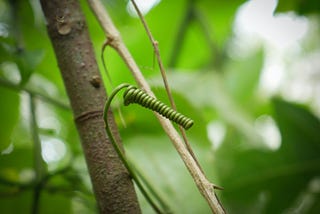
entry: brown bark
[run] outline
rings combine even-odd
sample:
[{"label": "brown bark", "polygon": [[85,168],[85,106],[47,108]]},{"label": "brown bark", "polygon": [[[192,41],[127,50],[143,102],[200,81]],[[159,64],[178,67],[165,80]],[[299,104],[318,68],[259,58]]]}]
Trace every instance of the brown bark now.
[{"label": "brown bark", "polygon": [[[77,128],[80,135],[85,156],[98,206],[101,213],[141,213],[137,200],[133,185],[126,170],[120,161],[112,146],[105,132],[102,114],[103,105],[106,98],[105,89],[102,84],[100,75],[89,36],[87,26],[78,1],[76,0],[41,0],[41,5],[47,21],[47,28],[56,56],[58,63],[71,104]],[[113,117],[109,117],[112,118],[109,122],[114,132],[118,132]]]}]

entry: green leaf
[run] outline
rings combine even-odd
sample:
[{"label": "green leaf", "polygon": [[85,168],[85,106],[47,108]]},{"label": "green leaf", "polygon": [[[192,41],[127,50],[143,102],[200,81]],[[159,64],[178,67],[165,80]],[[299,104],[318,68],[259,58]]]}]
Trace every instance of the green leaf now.
[{"label": "green leaf", "polygon": [[27,169],[29,169],[28,170],[33,168],[33,164],[32,149],[31,147],[25,147],[23,148],[14,148],[12,152],[10,154],[2,155],[0,157],[0,165],[1,169],[5,169],[5,168],[9,169],[13,169],[18,173],[22,170]]},{"label": "green leaf", "polygon": [[232,27],[236,12],[239,6],[247,1],[244,0],[222,1],[216,0],[200,0],[196,2],[200,9],[203,14],[204,18],[207,18],[208,29],[210,33],[211,39],[218,44],[218,47],[223,47],[226,41],[232,33]]},{"label": "green leaf", "polygon": [[15,60],[19,68],[20,73],[21,77],[21,81],[20,84],[24,84],[27,83],[33,72],[35,72],[36,67],[38,66],[43,59],[44,55],[44,51],[40,50],[36,50],[38,51],[23,51],[23,52],[16,55],[16,60]]},{"label": "green leaf", "polygon": [[1,63],[7,61],[12,61],[13,59],[12,53],[13,51],[11,46],[7,43],[9,41],[3,40],[5,41],[0,40],[1,41],[0,46],[0,61]]},{"label": "green leaf", "polygon": [[262,70],[264,57],[263,50],[260,49],[252,54],[252,55],[241,60],[230,60],[226,68],[226,86],[234,99],[240,103],[244,103],[248,102],[252,98],[255,93],[260,79],[260,75]]},{"label": "green leaf", "polygon": [[11,135],[14,128],[18,120],[19,116],[19,106],[20,102],[19,95],[15,92],[11,91],[10,89],[4,88],[0,86],[0,98],[1,102],[0,109],[0,149],[1,151],[6,148],[8,147],[8,146],[11,142]]},{"label": "green leaf", "polygon": [[313,13],[319,14],[320,10],[320,6],[319,1],[315,0],[302,0],[304,1],[298,0],[292,0],[288,1],[284,0],[279,0],[278,3],[277,7],[275,12],[279,13],[284,12],[288,12],[293,11],[298,14],[300,15],[304,15],[315,14]]},{"label": "green leaf", "polygon": [[[311,180],[316,178],[320,175],[319,140],[319,134],[317,133],[320,127],[320,121],[306,109],[294,104],[278,99],[273,100],[276,117],[275,118],[281,132],[282,144],[279,150],[275,151],[270,151],[254,149],[247,150],[240,147],[235,140],[238,137],[230,133],[227,141],[221,147],[217,153],[217,161],[216,165],[222,185],[226,190],[221,192],[230,213],[236,213],[241,210],[245,213],[281,213],[294,206],[297,202],[302,203],[303,198],[299,199],[300,195],[306,192],[309,184]],[[314,205],[320,201],[313,201]]]},{"label": "green leaf", "polygon": [[24,192],[13,195],[15,196],[6,197],[2,197],[0,201],[0,204],[2,212],[7,213],[25,213],[31,210],[31,202],[33,194],[33,192],[31,191],[24,191]]},{"label": "green leaf", "polygon": [[319,132],[320,128],[320,123],[319,119],[303,106],[285,101],[278,98],[274,98],[273,102],[275,110],[275,117],[279,126],[283,141],[292,143],[301,149],[301,148],[305,148],[298,151],[291,151],[294,152],[299,152],[299,156],[302,157],[302,155],[306,158],[314,158],[310,155],[314,154],[316,158],[320,150],[320,136]]},{"label": "green leaf", "polygon": [[65,194],[57,194],[53,193],[51,194],[44,191],[41,195],[41,199],[39,205],[39,213],[53,214],[56,213],[67,214],[72,213],[72,207],[71,205],[72,199],[73,198]]}]

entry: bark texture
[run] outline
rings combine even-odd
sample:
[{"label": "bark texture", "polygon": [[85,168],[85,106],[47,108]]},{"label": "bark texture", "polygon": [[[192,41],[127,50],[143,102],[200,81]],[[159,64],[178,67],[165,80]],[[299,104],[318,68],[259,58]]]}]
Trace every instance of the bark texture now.
[{"label": "bark texture", "polygon": [[[102,115],[106,94],[103,86],[90,39],[84,16],[81,10],[78,0],[40,0],[47,22],[47,28],[56,56],[58,63],[72,107],[77,128],[81,139],[84,152],[100,213],[141,213],[137,200],[133,185],[126,170],[122,164],[107,137],[105,131]],[[109,122],[115,134],[117,132],[117,128],[112,116]]]}]

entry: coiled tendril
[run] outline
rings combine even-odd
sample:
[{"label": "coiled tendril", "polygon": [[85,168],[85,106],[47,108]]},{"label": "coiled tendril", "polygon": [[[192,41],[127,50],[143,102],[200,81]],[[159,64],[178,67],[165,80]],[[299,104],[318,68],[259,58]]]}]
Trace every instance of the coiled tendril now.
[{"label": "coiled tendril", "polygon": [[193,124],[193,120],[174,110],[170,107],[158,100],[154,98],[149,95],[144,91],[134,86],[131,85],[127,87],[127,88],[123,95],[124,101],[124,105],[128,105],[132,103],[140,104],[142,106],[157,112],[163,116],[176,123],[182,126],[186,130],[190,128]]},{"label": "coiled tendril", "polygon": [[[171,213],[169,206],[165,202],[147,181],[148,180],[141,178],[143,177],[129,162],[123,153],[121,149],[116,141],[110,128],[108,122],[108,112],[111,102],[118,92],[124,88],[127,88],[123,95],[124,99],[124,105],[128,105],[132,103],[136,103],[157,112],[163,116],[173,121],[187,129],[193,125],[193,121],[185,116],[175,111],[171,108],[161,102],[150,96],[144,91],[133,86],[127,83],[123,83],[115,88],[110,95],[106,102],[104,107],[103,116],[105,124],[105,128],[106,132],[109,137],[112,144],[119,157],[127,169],[131,176],[146,199],[157,213]],[[159,203],[164,211],[161,210],[155,202],[153,198],[157,199]],[[149,188],[149,192],[146,190],[145,186]],[[152,197],[150,197],[149,193],[152,194]],[[142,183],[143,180],[144,186]]]}]

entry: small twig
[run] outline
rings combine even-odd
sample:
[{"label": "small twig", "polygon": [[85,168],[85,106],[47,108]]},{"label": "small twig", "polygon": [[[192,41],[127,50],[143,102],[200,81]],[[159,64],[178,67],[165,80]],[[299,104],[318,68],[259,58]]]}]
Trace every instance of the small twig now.
[{"label": "small twig", "polygon": [[44,162],[42,158],[41,143],[39,136],[38,129],[38,127],[36,119],[36,111],[35,100],[33,95],[30,95],[30,104],[31,122],[30,120],[31,126],[31,130],[34,144],[33,149],[34,147],[34,155],[33,153],[34,159],[35,183],[33,197],[32,209],[31,213],[35,214],[39,213],[39,206],[40,196],[42,189],[42,180],[44,176],[45,171]]},{"label": "small twig", "polygon": [[166,213],[172,213],[170,208],[164,200],[152,185],[150,185],[151,182],[149,180],[141,171],[142,170],[138,170],[138,169],[134,164],[130,165],[133,167],[139,177],[149,190],[150,192],[156,199],[160,204],[165,211],[166,209]]},{"label": "small twig", "polygon": [[[158,43],[154,38],[147,24],[145,19],[134,0],[130,0],[133,5],[143,25],[151,43],[152,43],[155,53],[156,58],[158,63],[165,88],[172,108],[177,112],[177,108],[172,95],[171,89],[169,85],[163,63],[161,57],[159,48]],[[181,134],[182,134],[185,145],[191,155],[198,165],[202,172],[203,171],[195,155],[187,138],[185,130],[179,124],[179,129]]]},{"label": "small twig", "polygon": [[[107,40],[103,43],[101,51],[101,59],[105,73],[106,73],[108,80],[112,89],[114,89],[114,85],[110,74],[107,68],[104,58],[104,53],[106,49],[106,48],[109,44],[110,43],[109,39],[105,39]],[[126,127],[126,123],[125,121],[121,110],[119,106],[117,109],[121,122],[122,123],[124,127]]]},{"label": "small twig", "polygon": [[212,57],[214,60],[212,63],[213,66],[217,68],[222,64],[221,60],[222,60],[223,53],[222,53],[217,45],[213,42],[211,37],[212,33],[210,30],[211,30],[204,16],[196,9],[194,9],[193,13],[194,19],[199,25],[202,31],[206,41],[207,45],[208,46],[211,53]]},{"label": "small twig", "polygon": [[170,55],[168,66],[173,68],[176,64],[179,55],[185,38],[186,32],[190,25],[192,21],[196,24],[198,24],[203,34],[205,41],[210,52],[211,56],[210,58],[214,59],[213,62],[210,62],[210,65],[216,68],[220,68],[223,63],[222,61],[224,56],[224,51],[223,53],[224,48],[220,49],[212,39],[212,33],[207,21],[203,15],[196,7],[194,0],[189,0],[188,3],[184,18],[183,18],[175,38],[175,41],[173,45],[171,56]]},{"label": "small twig", "polygon": [[[185,164],[190,173],[200,192],[204,197],[207,201],[213,213],[225,213],[225,212],[222,206],[219,202],[214,192],[215,185],[209,182],[189,152],[186,148],[183,141],[173,126],[170,121],[155,113],[155,114],[163,128],[175,147],[181,158]],[[110,39],[110,46],[114,48],[122,58],[127,65],[139,86],[145,90],[150,96],[155,96],[151,90],[149,85],[145,79],[136,63],[125,45],[122,41],[121,37],[119,32],[114,25],[109,15],[105,9],[102,3],[98,0],[87,0],[91,8],[107,36],[108,39]]]},{"label": "small twig", "polygon": [[114,86],[109,72],[108,72],[104,58],[104,53],[106,48],[109,44],[109,40],[107,39],[102,46],[101,53],[101,59],[105,73],[106,73],[107,77],[112,88],[114,88]]},{"label": "small twig", "polygon": [[157,60],[165,87],[166,90],[169,98],[170,103],[173,109],[176,110],[176,106],[172,95],[166,75],[166,74],[163,63],[162,62],[158,45],[158,42],[154,39],[152,34],[142,14],[139,9],[134,0],[130,0],[133,5],[142,23],[153,46]]},{"label": "small twig", "polygon": [[171,68],[175,66],[177,62],[179,54],[180,54],[186,35],[187,30],[189,26],[189,25],[194,18],[194,6],[193,2],[195,1],[189,1],[188,4],[184,17],[180,25],[176,36],[175,37],[171,55],[169,58],[169,60],[168,67],[172,67]]}]

